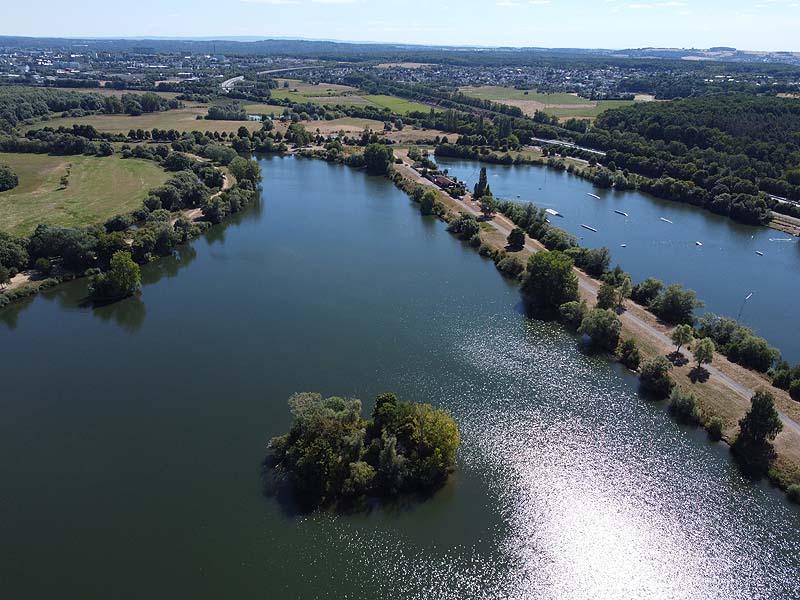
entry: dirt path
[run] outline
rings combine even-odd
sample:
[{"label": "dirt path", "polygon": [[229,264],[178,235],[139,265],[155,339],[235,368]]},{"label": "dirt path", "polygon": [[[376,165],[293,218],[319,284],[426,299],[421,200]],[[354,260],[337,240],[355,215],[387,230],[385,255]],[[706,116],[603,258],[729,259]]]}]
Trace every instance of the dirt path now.
[{"label": "dirt path", "polygon": [[[649,338],[649,344],[658,348],[665,354],[672,353],[674,345],[668,335],[666,327],[660,329],[650,323],[647,316],[635,314],[646,311],[628,300],[628,309],[620,315],[620,319],[628,330],[636,330],[640,335]],[[738,365],[733,364],[720,354],[715,354],[714,359],[715,363],[724,365],[724,370],[733,375],[728,375],[715,366],[706,365],[709,376],[748,404],[754,392],[752,388],[741,383],[742,377],[736,377],[738,370],[750,372]],[[400,151],[396,153],[404,162],[395,166],[403,175],[421,185],[439,190],[438,186],[421,176],[408,162],[407,153]],[[601,283],[575,268],[582,295],[595,301]],[[466,212],[478,216],[482,215],[478,204],[468,192],[463,199],[452,199],[453,203]],[[506,216],[498,214],[488,223],[503,236],[507,236],[515,226]],[[787,429],[800,436],[800,424],[779,407],[778,412],[782,421]],[[532,253],[545,249],[541,243],[526,236],[525,249]],[[693,355],[687,349],[682,349],[681,353],[689,362],[693,362]],[[775,405],[786,404],[786,399],[778,392]],[[763,385],[768,386],[769,382],[763,379]]]}]

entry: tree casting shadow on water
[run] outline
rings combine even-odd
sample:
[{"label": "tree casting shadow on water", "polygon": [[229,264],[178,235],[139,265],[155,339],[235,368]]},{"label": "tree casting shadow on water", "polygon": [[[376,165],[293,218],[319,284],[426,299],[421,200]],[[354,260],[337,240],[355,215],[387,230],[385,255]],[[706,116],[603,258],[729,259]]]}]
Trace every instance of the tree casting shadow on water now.
[{"label": "tree casting shadow on water", "polygon": [[321,505],[304,502],[294,491],[286,473],[275,468],[274,460],[269,454],[262,463],[261,475],[262,487],[262,495],[266,498],[276,501],[284,516],[292,518],[310,515],[317,511],[334,513],[340,515],[368,515],[377,510],[396,515],[415,509],[421,504],[429,500],[444,487],[445,482],[426,492],[405,493],[392,497],[370,496],[342,499]]}]

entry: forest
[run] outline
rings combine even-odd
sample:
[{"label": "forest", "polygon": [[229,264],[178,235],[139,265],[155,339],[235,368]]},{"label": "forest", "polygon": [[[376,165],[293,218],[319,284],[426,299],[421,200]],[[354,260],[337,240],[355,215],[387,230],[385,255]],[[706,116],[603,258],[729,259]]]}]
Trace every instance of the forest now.
[{"label": "forest", "polygon": [[800,101],[786,98],[735,94],[681,99],[669,102],[642,103],[608,111],[600,115],[591,131],[578,138],[579,143],[607,151],[604,164],[613,170],[622,169],[647,177],[652,181],[639,187],[656,195],[694,204],[747,223],[765,223],[769,218],[769,209],[790,214],[798,214],[797,207],[765,195],[770,194],[792,200],[800,200]]}]

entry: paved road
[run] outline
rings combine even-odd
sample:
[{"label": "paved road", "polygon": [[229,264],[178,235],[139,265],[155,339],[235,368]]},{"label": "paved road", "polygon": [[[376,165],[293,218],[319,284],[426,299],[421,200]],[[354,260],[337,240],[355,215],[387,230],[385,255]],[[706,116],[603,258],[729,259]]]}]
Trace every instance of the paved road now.
[{"label": "paved road", "polygon": [[[705,365],[706,369],[710,375],[717,378],[730,390],[748,400],[752,397],[755,392],[740,384],[711,365]],[[669,346],[674,345],[669,337],[632,313],[628,311],[620,315],[621,319],[629,322]],[[514,226],[505,216],[499,215],[489,222],[495,229],[506,236],[510,233]],[[577,270],[579,286],[583,289],[596,296],[598,289],[597,283],[587,277],[581,272]],[[413,179],[424,185],[438,189],[436,185],[419,175],[413,167],[404,162],[400,167]],[[465,211],[477,216],[481,215],[480,210],[469,204],[472,195],[467,192],[466,201],[458,199],[453,200]],[[785,427],[800,435],[800,425],[783,412],[777,411]],[[525,248],[534,253],[540,251],[541,247],[535,244],[526,237]],[[680,353],[690,361],[693,361],[693,356],[689,351],[682,349]]]}]

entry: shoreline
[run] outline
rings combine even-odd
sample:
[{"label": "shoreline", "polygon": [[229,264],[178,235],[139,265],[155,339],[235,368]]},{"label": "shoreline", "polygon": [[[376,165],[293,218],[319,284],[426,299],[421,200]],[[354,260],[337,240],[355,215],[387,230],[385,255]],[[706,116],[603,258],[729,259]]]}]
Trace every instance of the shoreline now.
[{"label": "shoreline", "polygon": [[[681,388],[696,394],[699,406],[703,413],[702,426],[713,416],[721,417],[725,425],[721,439],[730,446],[738,433],[738,421],[750,407],[750,399],[755,390],[762,387],[768,388],[775,397],[775,403],[784,427],[773,443],[778,456],[768,479],[784,491],[790,485],[800,482],[800,403],[793,401],[785,391],[774,387],[766,377],[732,362],[719,352],[715,353],[713,365],[704,365],[710,377],[705,383],[693,383],[689,376],[692,354],[683,348],[681,354],[690,360],[686,366],[672,368],[670,375]],[[619,317],[622,324],[622,338],[633,338],[645,358],[668,355],[674,351],[674,345],[669,338],[671,328],[658,322],[656,317],[628,298],[625,302],[626,309]],[[437,198],[449,211],[467,212],[478,217],[482,216],[479,207],[468,191],[464,200],[454,199],[421,175],[409,163],[406,150],[400,150],[396,154],[403,162],[393,167],[409,185],[422,185],[437,192]],[[498,212],[490,221],[481,221],[481,240],[496,250],[505,250],[507,234],[516,226],[506,217]],[[579,295],[591,306],[595,304],[600,282],[574,267],[579,283]],[[508,253],[526,263],[529,256],[546,249],[543,244],[527,235],[523,250]]]}]

